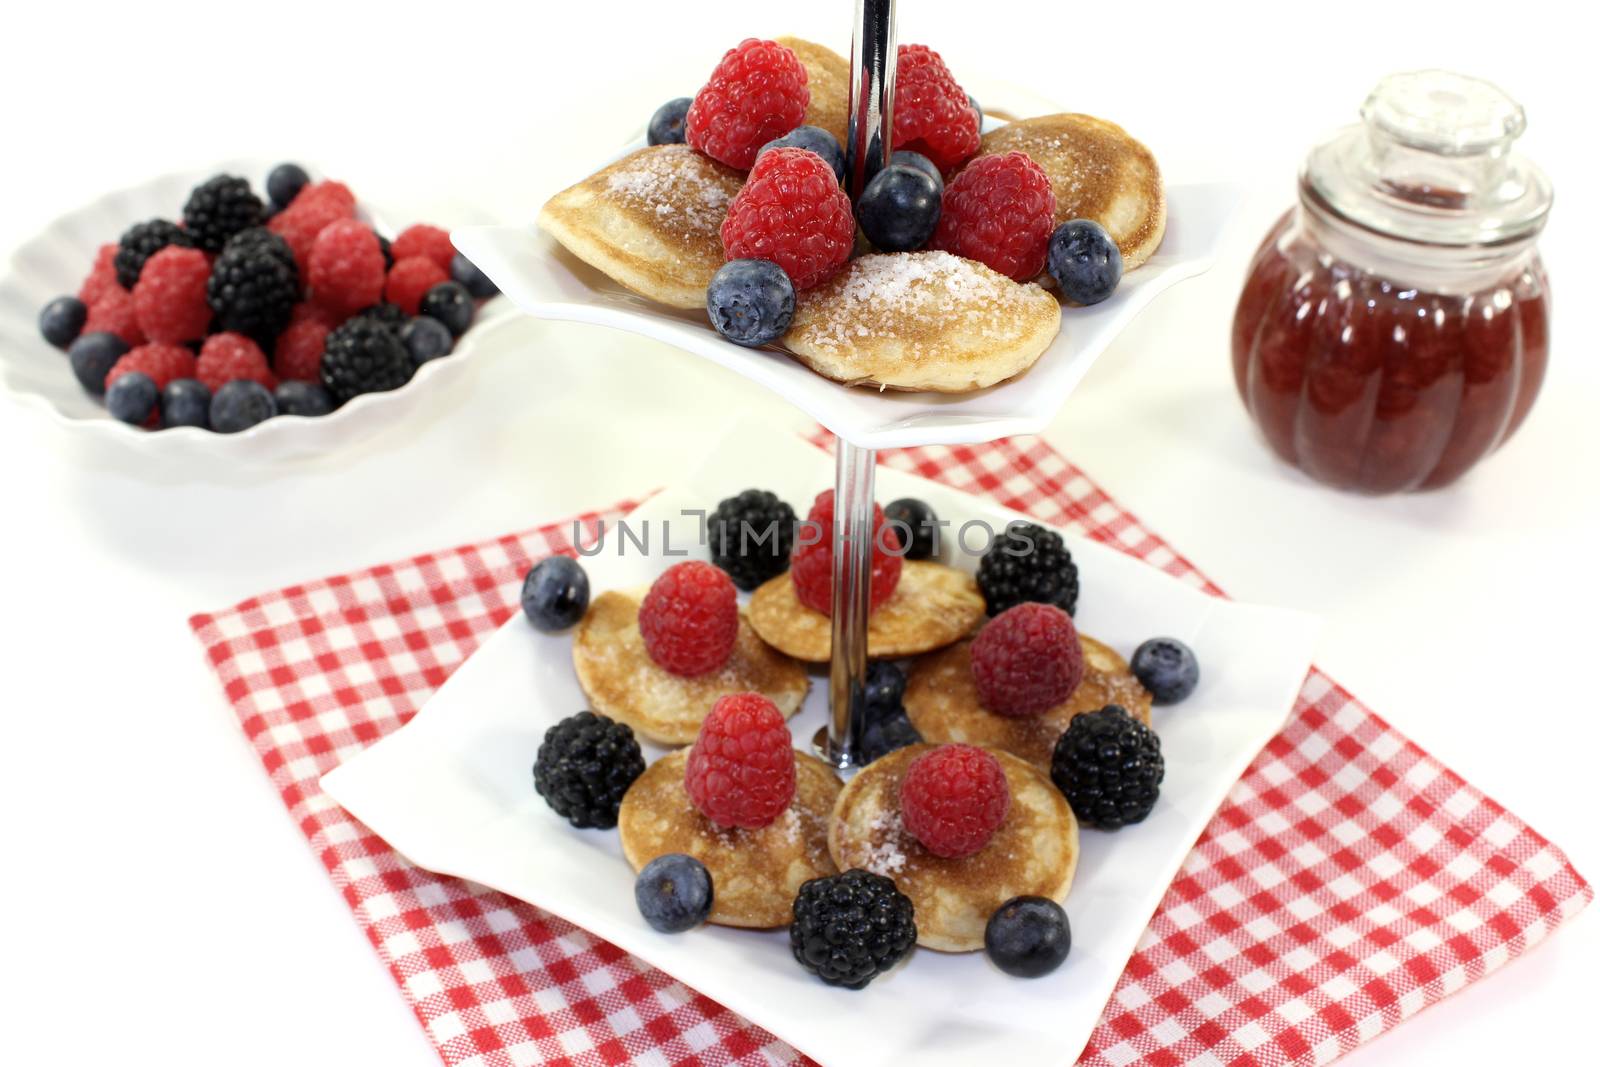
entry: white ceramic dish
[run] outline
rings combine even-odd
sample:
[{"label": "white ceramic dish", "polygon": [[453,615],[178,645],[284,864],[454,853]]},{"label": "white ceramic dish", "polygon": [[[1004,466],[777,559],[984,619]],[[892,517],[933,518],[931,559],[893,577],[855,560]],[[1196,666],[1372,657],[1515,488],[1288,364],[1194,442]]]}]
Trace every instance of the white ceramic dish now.
[{"label": "white ceramic dish", "polygon": [[[493,299],[481,308],[474,323],[449,356],[426,363],[402,389],[360,396],[326,417],[279,416],[238,434],[221,434],[190,427],[148,432],[111,419],[100,398],[89,395],[76,380],[64,355],[40,336],[36,317],[43,305],[56,296],[76,293],[102,244],[116,241],[129,225],[152,217],[175,218],[193,186],[219,171],[247,176],[259,191],[273,163],[259,160],[233,160],[207,170],[164,175],[134,187],[113,192],[53,221],[46,229],[16,250],[0,279],[0,384],[21,402],[77,432],[95,436],[107,447],[133,449],[155,461],[207,466],[283,461],[324,455],[407,417],[448,379],[461,373],[486,333],[513,311],[505,300]],[[390,237],[396,231],[382,213],[363,203],[361,217]]]},{"label": "white ceramic dish", "polygon": [[[828,1067],[956,1067],[1003,1062],[1015,1067],[1070,1064],[1086,1041],[1149,918],[1196,838],[1257,751],[1281,727],[1308,669],[1316,623],[1302,614],[1211,598],[1107,546],[1072,539],[1083,580],[1079,625],[1125,654],[1150,635],[1169,634],[1191,643],[1202,662],[1202,684],[1188,702],[1154,713],[1168,764],[1161,799],[1148,821],[1115,834],[1084,831],[1076,881],[1066,905],[1075,935],[1071,957],[1057,973],[1033,982],[1005,977],[980,954],[949,955],[923,950],[860,993],[827,987],[793,962],[785,933],[706,928],[675,936],[656,934],[638,917],[632,879],[614,831],[578,831],[557,817],[533,791],[530,768],[545,729],[587,705],[572,672],[569,635],[540,635],[518,614],[471,657],[408,725],[324,777],[322,786],[342,805],[419,866],[483,883],[561,915],[668,972],[793,1044]],[[832,481],[832,460],[803,441],[749,428],[738,431],[684,485],[658,494],[629,517],[632,525],[651,522],[651,555],[618,554],[615,529],[600,554],[584,560],[594,591],[646,584],[665,568],[662,522],[670,520],[670,546],[701,559],[697,519],[682,510],[702,509],[752,484],[772,488],[800,509]],[[883,468],[878,475],[878,497],[921,496],[955,526],[974,518],[1000,528],[1016,515],[930,482]],[[791,732],[803,747],[824,720],[826,679],[820,671]],[[971,569],[977,561],[946,546],[946,559]],[[646,745],[649,760],[663,751]]]},{"label": "white ceramic dish", "polygon": [[[780,395],[841,437],[867,448],[976,442],[1041,431],[1117,334],[1162,291],[1209,268],[1239,201],[1239,189],[1226,185],[1168,186],[1168,224],[1160,249],[1144,266],[1128,274],[1110,299],[1088,308],[1064,308],[1061,333],[1031,369],[1019,377],[975,393],[956,395],[886,391],[844,386],[821,377],[776,348],[750,350],[721,340],[702,313],[673,309],[638,296],[575,257],[534,225],[456,229],[451,236],[457,247],[484,270],[521,309],[540,318],[576,321],[617,328],[659,340],[740,374]],[[642,137],[590,171],[645,145]]]}]

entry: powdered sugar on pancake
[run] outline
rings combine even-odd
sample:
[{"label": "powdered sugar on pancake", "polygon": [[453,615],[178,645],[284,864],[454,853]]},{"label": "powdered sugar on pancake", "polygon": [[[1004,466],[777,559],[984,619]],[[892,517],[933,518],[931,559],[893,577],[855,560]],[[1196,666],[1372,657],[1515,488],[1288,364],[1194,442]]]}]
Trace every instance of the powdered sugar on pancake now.
[{"label": "powdered sugar on pancake", "polygon": [[1020,335],[1020,324],[1040,297],[1037,286],[1019,284],[978,263],[944,252],[931,251],[900,254],[870,254],[852,261],[839,275],[803,295],[795,326],[804,328],[806,343],[823,348],[844,348],[868,343],[874,338],[891,338],[906,346],[910,355],[936,354],[936,346],[952,329],[1003,346]]},{"label": "powdered sugar on pancake", "polygon": [[653,213],[664,223],[687,234],[716,235],[739,186],[738,174],[704,158],[686,145],[665,145],[639,152],[621,163],[606,176],[606,195]]}]

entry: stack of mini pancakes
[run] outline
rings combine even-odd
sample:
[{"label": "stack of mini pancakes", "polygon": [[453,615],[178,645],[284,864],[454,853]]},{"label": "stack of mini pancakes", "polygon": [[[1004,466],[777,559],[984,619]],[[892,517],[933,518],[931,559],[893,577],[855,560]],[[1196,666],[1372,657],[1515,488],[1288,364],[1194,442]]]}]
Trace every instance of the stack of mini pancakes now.
[{"label": "stack of mini pancakes", "polygon": [[[829,280],[798,295],[795,315],[781,346],[821,375],[848,385],[962,394],[1020,375],[1047,349],[1061,328],[1061,302],[1040,283],[1014,281],[979,263],[939,251],[859,255]],[[572,253],[631,291],[674,308],[704,309],[706,285],[725,261],[719,228],[745,177],[681,144],[641,148],[552,198],[540,213],[538,223]],[[1115,124],[1083,114],[1062,113],[1012,121],[983,136],[978,156],[1023,151],[1049,175],[1057,205],[1056,222],[1088,218],[1102,225],[1119,246],[1125,272],[1135,270],[1153,256],[1165,232],[1166,204],[1160,171],[1150,151]],[[846,134],[848,62],[820,44],[780,37],[806,68],[811,100],[806,120],[833,133],[843,143]]]}]

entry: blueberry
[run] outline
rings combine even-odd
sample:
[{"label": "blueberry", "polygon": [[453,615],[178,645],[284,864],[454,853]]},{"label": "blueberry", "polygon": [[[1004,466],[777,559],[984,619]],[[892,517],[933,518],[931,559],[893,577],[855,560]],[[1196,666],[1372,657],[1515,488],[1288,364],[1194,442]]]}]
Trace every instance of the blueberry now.
[{"label": "blueberry", "polygon": [[774,341],[785,333],[793,317],[795,306],[795,292],[792,282],[782,268],[768,260],[740,259],[727,262],[714,275],[707,289],[707,307],[709,318],[719,334],[729,341],[749,347],[756,347]]},{"label": "blueberry", "polygon": [[104,332],[95,332],[79,336],[68,348],[68,356],[73,372],[85,389],[93,395],[102,395],[105,390],[105,378],[119,358],[129,350],[128,344],[115,334]]},{"label": "blueberry", "polygon": [[934,181],[918,168],[902,164],[891,164],[873,177],[858,200],[857,218],[863,232],[876,248],[884,252],[907,252],[919,248],[933,235],[940,216],[941,199]]},{"label": "blueberry", "polygon": [[[927,174],[934,181],[941,201],[944,191],[944,179],[938,168],[927,156],[909,149],[901,149],[893,152],[890,158],[890,165],[902,165],[911,166]],[[878,156],[874,155],[869,163],[867,178],[875,177],[881,168],[875,161]]]},{"label": "blueberry", "polygon": [[895,750],[914,744],[921,743],[923,739],[902,709],[888,717],[868,724],[861,736],[860,755],[865,763],[870,763]]},{"label": "blueberry", "polygon": [[1070,926],[1064,910],[1054,901],[1040,896],[1019,896],[1007,902],[992,914],[986,925],[984,941],[987,956],[1005,973],[1019,977],[1038,977],[1054,971],[1068,956],[1071,946]]},{"label": "blueberry", "polygon": [[237,379],[224,384],[212,398],[210,409],[210,422],[214,431],[221,433],[234,433],[248,429],[278,414],[273,394],[257,381]]},{"label": "blueberry", "polygon": [[459,337],[471,326],[474,310],[473,301],[465,286],[452,280],[435,285],[424,294],[419,306],[420,314],[437,320],[444,324],[454,337]]},{"label": "blueberry", "polygon": [[647,144],[652,145],[685,143],[685,122],[686,116],[693,102],[692,98],[680,97],[669,101],[656,110],[647,126]]},{"label": "blueberry", "polygon": [[471,296],[477,299],[487,299],[498,294],[500,290],[493,280],[461,253],[457,252],[453,255],[450,266],[451,278],[465,287]]},{"label": "blueberry", "polygon": [[903,539],[909,530],[909,545],[905,545],[904,558],[912,560],[925,560],[933,558],[937,554],[939,535],[938,519],[936,514],[926,502],[915,498],[901,498],[890,503],[883,509],[886,521],[905,524],[905,530],[895,527],[896,536]]},{"label": "blueberry", "polygon": [[331,413],[335,407],[331,394],[322,385],[293,379],[280,382],[274,393],[274,398],[279,414],[315,417]]},{"label": "blueberry", "polygon": [[109,412],[114,418],[132,425],[142,425],[155,410],[160,395],[153,379],[141,372],[123,373],[106,391],[106,405]]},{"label": "blueberry", "polygon": [[[869,662],[865,683],[865,698],[869,711],[869,720],[888,716],[901,709],[906,682],[905,674],[895,663],[885,660]],[[874,716],[870,712],[879,713]]]},{"label": "blueberry", "polygon": [[1153,638],[1142,643],[1135,651],[1131,661],[1131,670],[1145,688],[1152,694],[1155,703],[1164,705],[1180,702],[1192,694],[1199,681],[1199,664],[1192,650],[1182,642],[1172,638]]},{"label": "blueberry", "polygon": [[845,174],[845,157],[843,149],[833,134],[817,126],[803,125],[767,143],[758,150],[756,159],[773,148],[797,148],[814,152],[823,158],[830,166],[841,183]]},{"label": "blueberry", "polygon": [[42,334],[49,343],[59,348],[66,348],[79,336],[87,317],[87,306],[74,296],[61,296],[51,301],[42,308],[39,317],[39,327]]},{"label": "blueberry", "polygon": [[198,380],[185,378],[171,381],[162,392],[161,403],[162,425],[169,428],[187,426],[209,429],[209,410],[212,397],[209,389]]},{"label": "blueberry", "polygon": [[669,853],[651,860],[638,874],[635,886],[635,898],[642,916],[653,929],[665,933],[678,933],[697,927],[708,918],[713,905],[713,884],[708,870],[700,861],[689,855],[681,853]]},{"label": "blueberry", "polygon": [[271,204],[280,210],[288,205],[309,181],[308,173],[299,165],[292,163],[282,163],[274,168],[269,174],[266,180],[266,188]]},{"label": "blueberry", "polygon": [[525,615],[536,628],[545,632],[555,632],[571,627],[582,618],[588,606],[590,594],[588,578],[581,565],[572,558],[558,555],[546,558],[529,569],[522,587],[521,604]]},{"label": "blueberry", "polygon": [[389,238],[381,234],[376,234],[381,253],[384,259],[385,267],[386,271],[393,268],[395,262],[392,250],[392,243]]},{"label": "blueberry", "polygon": [[454,341],[449,329],[439,320],[424,316],[419,316],[408,321],[400,330],[399,337],[416,365],[447,355],[451,351]]},{"label": "blueberry", "polygon": [[1116,289],[1122,274],[1122,258],[1118,246],[1098,223],[1088,219],[1073,219],[1058,226],[1051,236],[1048,247],[1048,268],[1065,298],[1081,305],[1090,305],[1105,300]]},{"label": "blueberry", "polygon": [[984,119],[984,112],[978,100],[971,93],[967,93],[967,98],[971,106],[978,116],[978,126],[981,131]]}]

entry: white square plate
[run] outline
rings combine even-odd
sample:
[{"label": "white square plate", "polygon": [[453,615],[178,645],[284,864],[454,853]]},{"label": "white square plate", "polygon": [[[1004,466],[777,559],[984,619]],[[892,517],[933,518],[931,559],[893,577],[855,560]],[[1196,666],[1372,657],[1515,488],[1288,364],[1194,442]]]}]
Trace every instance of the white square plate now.
[{"label": "white square plate", "polygon": [[[1085,831],[1075,884],[1066,905],[1073,929],[1073,952],[1060,971],[1035,981],[1006,977],[978,953],[946,955],[924,949],[859,993],[828,987],[801,969],[790,956],[786,934],[707,927],[676,936],[654,933],[636,913],[632,877],[614,831],[576,831],[554,814],[532,788],[531,765],[546,728],[587,705],[570,666],[570,636],[538,634],[519,613],[465,662],[410,723],[324,777],[323,786],[339,803],[423,868],[476,881],[554,912],[640,957],[774,1033],[825,1065],[951,1067],[1002,1061],[1013,1067],[1071,1063],[1085,1043],[1144,928],[1193,843],[1254,755],[1280,728],[1307,673],[1317,624],[1300,613],[1217,600],[1101,543],[1069,539],[1082,579],[1079,626],[1127,655],[1146,637],[1169,634],[1191,644],[1202,663],[1202,684],[1184,704],[1154,711],[1168,766],[1160,802],[1145,823],[1114,833]],[[684,485],[657,495],[628,517],[635,530],[650,522],[650,555],[616,553],[622,539],[609,532],[602,553],[583,560],[594,592],[649,583],[664,567],[662,534],[669,521],[671,549],[705,559],[692,513],[752,485],[771,488],[803,512],[816,492],[831,485],[832,461],[802,440],[752,428],[737,430]],[[955,526],[976,518],[998,530],[1018,515],[913,476],[880,468],[877,497],[921,496]],[[807,701],[791,728],[803,748],[825,719],[826,676],[818,669]],[[946,540],[945,559],[970,571],[977,563]],[[647,760],[664,750],[646,745]]]},{"label": "white square plate", "polygon": [[[1060,333],[1031,369],[1007,382],[968,394],[885,391],[840,385],[817,374],[776,348],[747,349],[720,339],[703,313],[660,306],[630,291],[571,254],[534,225],[454,229],[451,236],[457,248],[482,269],[520,309],[539,318],[576,321],[616,328],[659,340],[742,375],[779,395],[849,442],[876,449],[914,445],[970,443],[1042,431],[1110,342],[1163,290],[1209,269],[1239,202],[1241,190],[1228,184],[1169,185],[1167,229],[1155,256],[1125,277],[1111,298],[1090,307],[1064,307]],[[600,166],[645,146],[642,138]]]}]

